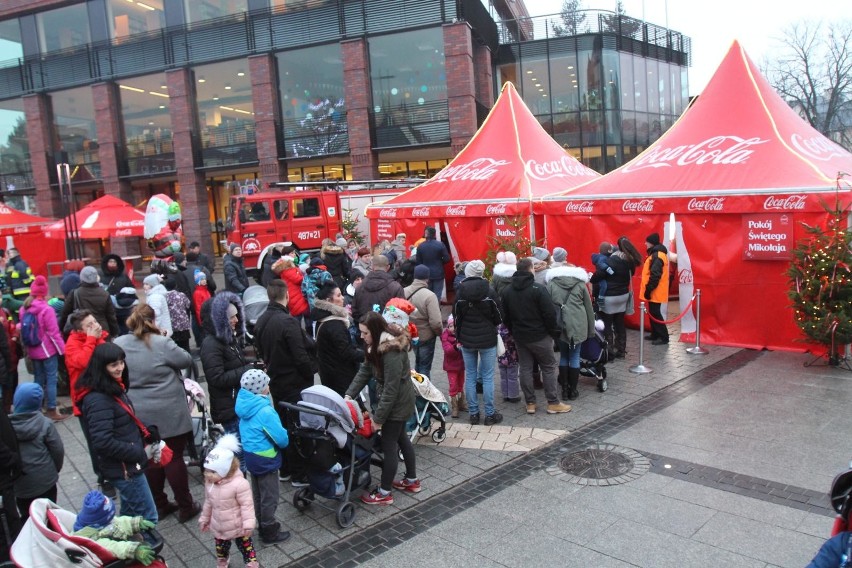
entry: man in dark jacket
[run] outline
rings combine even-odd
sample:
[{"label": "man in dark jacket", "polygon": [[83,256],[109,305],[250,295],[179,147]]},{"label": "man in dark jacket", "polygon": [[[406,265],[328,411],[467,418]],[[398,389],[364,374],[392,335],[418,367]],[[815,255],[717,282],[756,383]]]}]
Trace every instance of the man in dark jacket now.
[{"label": "man in dark jacket", "polygon": [[80,274],[81,284],[65,301],[60,317],[60,329],[64,330],[68,318],[75,309],[86,309],[90,311],[103,329],[109,332],[111,339],[119,336],[119,328],[113,303],[109,295],[100,285],[100,278],[96,269],[90,265],[83,268]]},{"label": "man in dark jacket", "polygon": [[232,243],[229,249],[229,254],[225,256],[223,263],[223,270],[225,278],[225,289],[241,296],[245,289],[249,287],[249,283],[243,261],[242,250],[240,244]]},{"label": "man in dark jacket", "polygon": [[125,264],[121,257],[115,254],[107,254],[102,258],[101,265],[101,280],[107,292],[111,296],[116,296],[122,288],[131,287],[135,287],[132,281],[125,271]]},{"label": "man in dark jacket", "polygon": [[328,240],[322,247],[320,255],[327,270],[330,273],[338,287],[342,289],[348,281],[350,276],[351,262],[347,256],[344,248]]},{"label": "man in dark jacket", "polygon": [[522,391],[526,400],[527,414],[535,414],[536,410],[535,392],[532,373],[534,361],[538,363],[541,370],[547,402],[547,413],[552,414],[568,412],[573,408],[559,401],[557,386],[558,362],[553,349],[555,340],[559,338],[561,332],[557,318],[557,313],[547,289],[542,285],[535,282],[533,264],[533,259],[523,258],[517,262],[517,270],[513,276],[511,284],[502,291],[501,298],[504,311],[504,321],[515,341],[519,359],[519,375]]},{"label": "man in dark jacket", "polygon": [[429,287],[436,295],[440,299],[444,290],[445,276],[444,265],[450,260],[450,256],[444,243],[436,239],[436,229],[433,227],[426,227],[424,234],[425,240],[418,245],[415,263],[425,265],[430,269]]},{"label": "man in dark jacket", "polygon": [[[270,303],[266,310],[257,321],[255,328],[255,345],[259,355],[265,363],[271,380],[269,386],[275,407],[284,425],[289,429],[295,426],[290,420],[287,412],[278,406],[281,401],[295,403],[301,400],[301,391],[314,384],[315,364],[307,348],[308,339],[298,320],[291,316],[287,307],[289,299],[287,284],[282,280],[274,279],[267,288]],[[307,465],[295,449],[295,445],[291,444],[285,449],[286,463],[282,464],[281,473],[282,481],[291,475],[293,487],[303,487],[307,485]]]},{"label": "man in dark jacket", "polygon": [[208,256],[200,251],[200,243],[194,241],[190,243],[186,253],[192,253],[196,256],[198,263],[208,269],[211,275],[215,270],[215,262],[213,258]]},{"label": "man in dark jacket", "polygon": [[350,331],[351,320],[344,304],[344,298],[339,287],[330,283],[321,287],[317,293],[314,307],[311,312],[311,320],[317,323],[316,332],[317,358],[321,383],[344,396],[351,382],[364,360],[364,352],[356,346]]},{"label": "man in dark jacket", "polygon": [[466,277],[459,285],[453,311],[457,339],[460,345],[465,365],[465,392],[471,424],[479,424],[480,412],[476,386],[478,381],[482,383],[485,412],[485,426],[500,423],[504,417],[494,409],[494,388],[493,383],[497,341],[497,326],[503,321],[496,293],[489,283],[483,276],[485,266],[481,260],[473,260],[466,265],[465,272]]},{"label": "man in dark jacket", "polygon": [[384,255],[373,256],[372,269],[367,275],[358,289],[352,304],[352,316],[357,324],[366,313],[373,310],[374,305],[379,305],[379,311],[383,310],[388,300],[394,297],[405,298],[403,287],[393,279],[388,271],[389,267],[389,261]]}]

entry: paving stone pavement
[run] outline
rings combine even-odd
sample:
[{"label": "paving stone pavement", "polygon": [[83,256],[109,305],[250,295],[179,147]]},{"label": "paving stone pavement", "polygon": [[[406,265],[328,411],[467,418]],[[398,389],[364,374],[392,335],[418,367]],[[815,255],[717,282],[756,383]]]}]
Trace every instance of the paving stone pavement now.
[{"label": "paving stone pavement", "polygon": [[[428,436],[420,438],[415,449],[424,490],[416,495],[396,492],[393,506],[372,508],[357,503],[354,527],[339,529],[332,513],[315,506],[300,514],[291,504],[293,488],[282,482],[278,517],[294,537],[279,546],[258,545],[261,566],[433,565],[456,566],[803,566],[828,534],[831,521],[821,495],[852,453],[844,436],[852,420],[844,410],[852,396],[852,377],[826,367],[803,368],[804,355],[756,352],[713,346],[705,357],[686,354],[683,345],[647,346],[645,363],[655,371],[647,376],[627,372],[636,362],[638,332],[630,332],[628,357],[609,364],[609,391],[598,393],[593,379],[581,379],[581,395],[571,413],[527,415],[522,404],[505,403],[497,390],[496,405],[505,418],[500,426],[469,426],[464,415],[448,423],[447,440],[436,446]],[[650,459],[650,471],[619,485],[600,487],[569,483],[551,470],[565,452],[603,442],[635,450]],[[82,434],[75,419],[59,424],[67,455],[59,486],[59,505],[75,511],[94,481]],[[171,566],[214,566],[212,537],[200,534],[195,521],[181,526],[173,516],[162,521],[159,528],[167,540],[164,554]],[[433,382],[444,392],[448,391],[439,349],[433,365]],[[204,498],[199,471],[194,468],[191,488],[196,499]],[[773,482],[790,490],[773,495]],[[748,488],[735,484],[747,478]]]}]

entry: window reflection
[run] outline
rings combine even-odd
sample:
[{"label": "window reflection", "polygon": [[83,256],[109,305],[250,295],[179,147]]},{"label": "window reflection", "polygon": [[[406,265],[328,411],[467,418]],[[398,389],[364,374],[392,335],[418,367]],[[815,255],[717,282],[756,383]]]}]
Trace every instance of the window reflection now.
[{"label": "window reflection", "polygon": [[155,31],[164,28],[164,21],[163,0],[108,0],[107,6],[111,37],[115,39],[123,38],[131,35]]},{"label": "window reflection", "polygon": [[37,13],[36,18],[40,48],[43,53],[86,45],[90,42],[90,36],[88,16],[85,2],[74,5]]},{"label": "window reflection", "polygon": [[130,175],[148,174],[175,171],[175,162],[169,105],[169,98],[163,73],[123,80],[120,84],[119,92],[125,137],[125,147]]},{"label": "window reflection", "polygon": [[247,0],[184,0],[187,23],[194,23],[212,19],[247,12]]},{"label": "window reflection", "polygon": [[5,61],[18,59],[23,57],[23,49],[19,21],[18,19],[9,19],[11,20],[0,21],[0,67]]},{"label": "window reflection", "polygon": [[58,146],[54,149],[67,152],[69,163],[72,167],[72,181],[83,181],[101,178],[98,152],[98,142],[91,87],[82,87],[51,93],[50,96],[54,119],[54,125]]},{"label": "window reflection", "polygon": [[26,119],[21,98],[12,100],[0,101],[0,191],[12,191],[34,187],[26,127]]},{"label": "window reflection", "polygon": [[[549,86],[550,82],[548,67],[548,61],[542,57],[521,59],[521,82],[522,96],[533,114],[539,115],[552,112],[549,94],[550,90]],[[522,56],[524,50],[522,45]]]},{"label": "window reflection", "polygon": [[577,60],[574,54],[551,57],[550,63],[550,81],[552,92],[552,100],[553,112],[559,113],[579,110],[579,87],[577,75]]}]

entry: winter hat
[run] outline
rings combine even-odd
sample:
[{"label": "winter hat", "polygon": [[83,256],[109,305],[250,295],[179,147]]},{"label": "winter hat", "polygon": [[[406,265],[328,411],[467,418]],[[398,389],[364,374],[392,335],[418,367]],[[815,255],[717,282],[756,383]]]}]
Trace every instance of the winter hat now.
[{"label": "winter hat", "polygon": [[552,257],[555,262],[566,262],[567,258],[567,250],[561,247],[556,247],[553,251]]},{"label": "winter hat", "polygon": [[255,394],[260,395],[270,382],[270,377],[263,371],[259,369],[249,369],[241,376],[240,385],[243,389]]},{"label": "winter hat", "polygon": [[226,434],[220,438],[213,449],[209,452],[204,461],[204,469],[212,471],[224,478],[227,476],[232,466],[234,457],[240,450],[240,446],[239,439],[233,434]]},{"label": "winter hat", "polygon": [[41,409],[44,392],[41,386],[36,383],[21,383],[15,391],[13,401],[14,411],[17,415],[19,413],[34,412]]},{"label": "winter hat", "polygon": [[421,264],[416,266],[413,272],[414,279],[419,280],[428,280],[430,276],[430,272],[429,268],[425,265]]},{"label": "winter hat", "polygon": [[204,282],[207,278],[206,273],[199,269],[195,269],[194,274],[194,280],[196,285],[199,285],[203,280]]},{"label": "winter hat", "polygon": [[234,250],[238,248],[242,248],[240,244],[236,243],[231,243],[228,248],[229,254],[233,254]]},{"label": "winter hat", "polygon": [[226,310],[226,314],[229,319],[234,316],[238,315],[238,310],[237,306],[232,303],[229,302],[228,306]]},{"label": "winter hat", "polygon": [[64,266],[64,270],[79,273],[85,266],[82,260],[76,259],[73,260],[67,260]]},{"label": "winter hat", "polygon": [[74,531],[78,531],[85,527],[104,528],[111,523],[115,515],[115,503],[98,490],[91,490],[84,498],[82,508],[78,514],[73,527]]},{"label": "winter hat", "polygon": [[659,245],[660,243],[660,238],[658,233],[652,233],[646,237],[645,241],[649,243],[654,246]]},{"label": "winter hat", "polygon": [[447,320],[447,325],[448,327],[452,325],[454,325],[454,318],[452,314],[449,314]]},{"label": "winter hat", "polygon": [[550,256],[549,252],[546,248],[540,247],[534,247],[533,252],[533,257],[538,260],[546,262]]},{"label": "winter hat", "polygon": [[152,274],[144,278],[143,283],[152,287],[155,287],[161,283],[161,279],[160,275],[156,274]]},{"label": "winter hat", "polygon": [[476,259],[478,260],[473,260],[468,263],[464,270],[465,277],[482,277],[484,273],[485,267],[484,263],[480,260]]},{"label": "winter hat", "polygon": [[514,252],[508,251],[502,251],[498,253],[496,258],[498,263],[513,265],[517,264],[517,258]]},{"label": "winter hat", "polygon": [[89,284],[98,284],[99,278],[97,271],[94,267],[90,266],[86,266],[81,270],[80,274],[81,282]]},{"label": "winter hat", "polygon": [[347,242],[345,238],[341,237],[337,239],[336,238],[335,244],[340,247],[342,248],[346,248],[347,246]]},{"label": "winter hat", "polygon": [[318,257],[314,257],[310,262],[310,266],[313,267],[317,267],[324,266],[324,262],[322,258]]},{"label": "winter hat", "polygon": [[49,292],[47,282],[44,276],[38,275],[33,282],[30,287],[30,292],[33,297],[46,297]]},{"label": "winter hat", "polygon": [[63,296],[67,297],[74,290],[79,287],[81,282],[79,274],[76,272],[70,272],[61,279],[60,284],[60,288],[63,294]]}]

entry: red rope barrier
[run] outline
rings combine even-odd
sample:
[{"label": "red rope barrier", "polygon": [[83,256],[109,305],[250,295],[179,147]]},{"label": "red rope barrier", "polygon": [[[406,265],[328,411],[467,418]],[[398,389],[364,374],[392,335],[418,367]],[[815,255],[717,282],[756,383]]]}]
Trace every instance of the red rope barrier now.
[{"label": "red rope barrier", "polygon": [[693,296],[688,304],[682,312],[678,316],[673,319],[664,321],[656,319],[648,311],[648,317],[653,321],[657,323],[664,324],[672,324],[677,322],[685,316],[687,312],[691,311],[693,303],[694,303],[696,296]]}]

